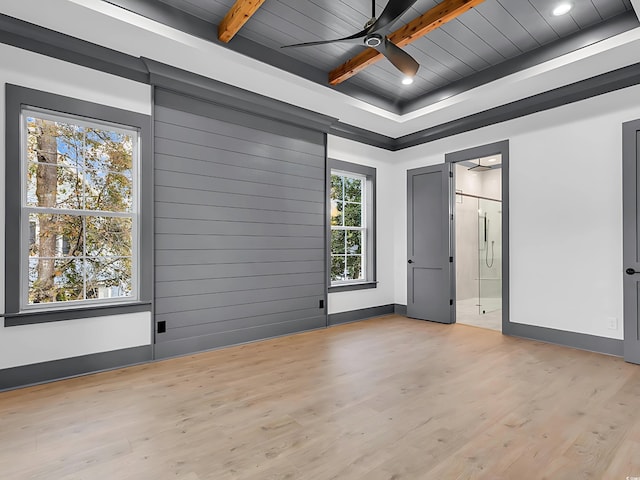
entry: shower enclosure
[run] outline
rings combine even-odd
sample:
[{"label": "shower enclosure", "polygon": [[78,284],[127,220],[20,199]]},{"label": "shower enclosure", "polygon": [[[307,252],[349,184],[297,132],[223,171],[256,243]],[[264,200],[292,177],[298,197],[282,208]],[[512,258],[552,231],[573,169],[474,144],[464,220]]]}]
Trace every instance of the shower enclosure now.
[{"label": "shower enclosure", "polygon": [[501,201],[482,197],[471,194],[456,193],[456,295],[458,303],[458,316],[482,315],[502,309],[502,222]]},{"label": "shower enclosure", "polygon": [[500,331],[502,326],[502,173],[499,155],[467,161],[462,161],[455,164],[454,182],[456,191],[455,200],[455,244],[456,304],[455,314],[456,322]]},{"label": "shower enclosure", "polygon": [[502,227],[501,210],[502,202],[478,197],[478,299],[479,315],[502,309]]}]

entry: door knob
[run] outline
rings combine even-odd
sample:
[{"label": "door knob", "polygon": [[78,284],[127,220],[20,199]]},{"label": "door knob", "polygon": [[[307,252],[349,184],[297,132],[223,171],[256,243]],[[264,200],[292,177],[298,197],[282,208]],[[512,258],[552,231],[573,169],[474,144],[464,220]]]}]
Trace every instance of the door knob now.
[{"label": "door knob", "polygon": [[409,265],[410,264],[414,263],[414,261],[410,259],[408,261]]},{"label": "door knob", "polygon": [[626,274],[631,275],[638,274],[639,272],[632,268],[627,268],[625,271]]}]

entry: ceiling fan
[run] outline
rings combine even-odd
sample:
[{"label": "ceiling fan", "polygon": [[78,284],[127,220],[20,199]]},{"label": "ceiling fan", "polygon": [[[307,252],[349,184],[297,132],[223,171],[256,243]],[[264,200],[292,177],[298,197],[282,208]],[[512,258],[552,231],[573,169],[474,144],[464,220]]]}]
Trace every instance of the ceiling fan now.
[{"label": "ceiling fan", "polygon": [[420,66],[414,58],[392,42],[387,36],[393,24],[410,8],[415,4],[417,0],[390,0],[378,18],[375,17],[375,0],[372,0],[372,17],[365,25],[363,30],[350,36],[338,39],[310,42],[283,46],[282,48],[302,47],[333,43],[361,44],[364,46],[373,48],[383,55],[399,70],[408,78],[414,78]]}]

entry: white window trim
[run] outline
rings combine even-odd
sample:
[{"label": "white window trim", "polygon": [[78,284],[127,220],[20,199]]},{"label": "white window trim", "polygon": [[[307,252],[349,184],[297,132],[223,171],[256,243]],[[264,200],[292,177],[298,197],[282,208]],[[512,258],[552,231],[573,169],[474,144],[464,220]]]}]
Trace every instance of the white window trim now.
[{"label": "white window trim", "polygon": [[[376,191],[376,168],[368,166],[344,161],[328,157],[327,166],[327,188],[326,192],[327,210],[327,281],[329,292],[338,292],[377,288],[377,260]],[[350,176],[360,176],[366,178],[363,206],[367,229],[366,238],[366,254],[364,258],[366,264],[365,271],[366,277],[362,280],[353,280],[332,282],[331,277],[331,196],[330,192],[331,186],[331,172],[346,174]]]},{"label": "white window trim", "polygon": [[[26,312],[69,310],[131,303],[139,301],[140,295],[139,269],[140,257],[139,233],[140,223],[140,173],[141,146],[139,129],[133,127],[125,128],[121,125],[75,115],[67,114],[45,109],[25,106],[20,111],[20,137],[21,147],[20,152],[21,200],[20,271],[20,310]],[[53,121],[65,121],[72,122],[86,128],[108,129],[114,132],[131,136],[133,144],[132,179],[132,199],[131,212],[118,212],[94,210],[66,209],[35,207],[27,205],[27,172],[29,161],[27,157],[27,117],[35,117]],[[132,266],[131,295],[121,297],[102,299],[89,299],[33,304],[28,302],[29,288],[29,241],[30,237],[29,214],[42,213],[67,214],[77,216],[92,216],[132,218],[132,243],[131,262]]]},{"label": "white window trim", "polygon": [[[340,286],[367,283],[369,270],[367,260],[369,255],[368,244],[368,238],[370,234],[367,211],[367,196],[369,185],[366,175],[356,173],[337,169],[331,169],[330,174],[359,180],[362,180],[361,203],[362,207],[361,212],[361,227],[344,226],[338,226],[330,225],[332,232],[337,230],[344,231],[362,231],[361,260],[361,268],[363,278],[359,279],[343,280],[331,281],[331,286]],[[330,257],[335,256],[330,251]],[[344,194],[344,185],[343,187],[343,196]],[[345,251],[345,260],[347,255]],[[348,203],[356,203],[354,202],[345,202]]]}]

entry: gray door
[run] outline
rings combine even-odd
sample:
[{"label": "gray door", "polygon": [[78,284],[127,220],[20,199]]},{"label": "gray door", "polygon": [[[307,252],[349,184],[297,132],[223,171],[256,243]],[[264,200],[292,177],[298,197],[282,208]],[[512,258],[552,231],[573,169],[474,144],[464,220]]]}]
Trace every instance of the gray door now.
[{"label": "gray door", "polygon": [[624,281],[624,357],[626,361],[640,364],[640,324],[639,320],[640,284],[640,213],[638,196],[640,180],[640,120],[623,124],[623,262],[625,270]]},{"label": "gray door", "polygon": [[408,276],[407,305],[407,315],[412,318],[428,320],[443,323],[453,323],[454,319],[452,271],[450,213],[451,165],[447,163],[408,171],[407,185],[408,205],[408,229],[407,272]]}]

